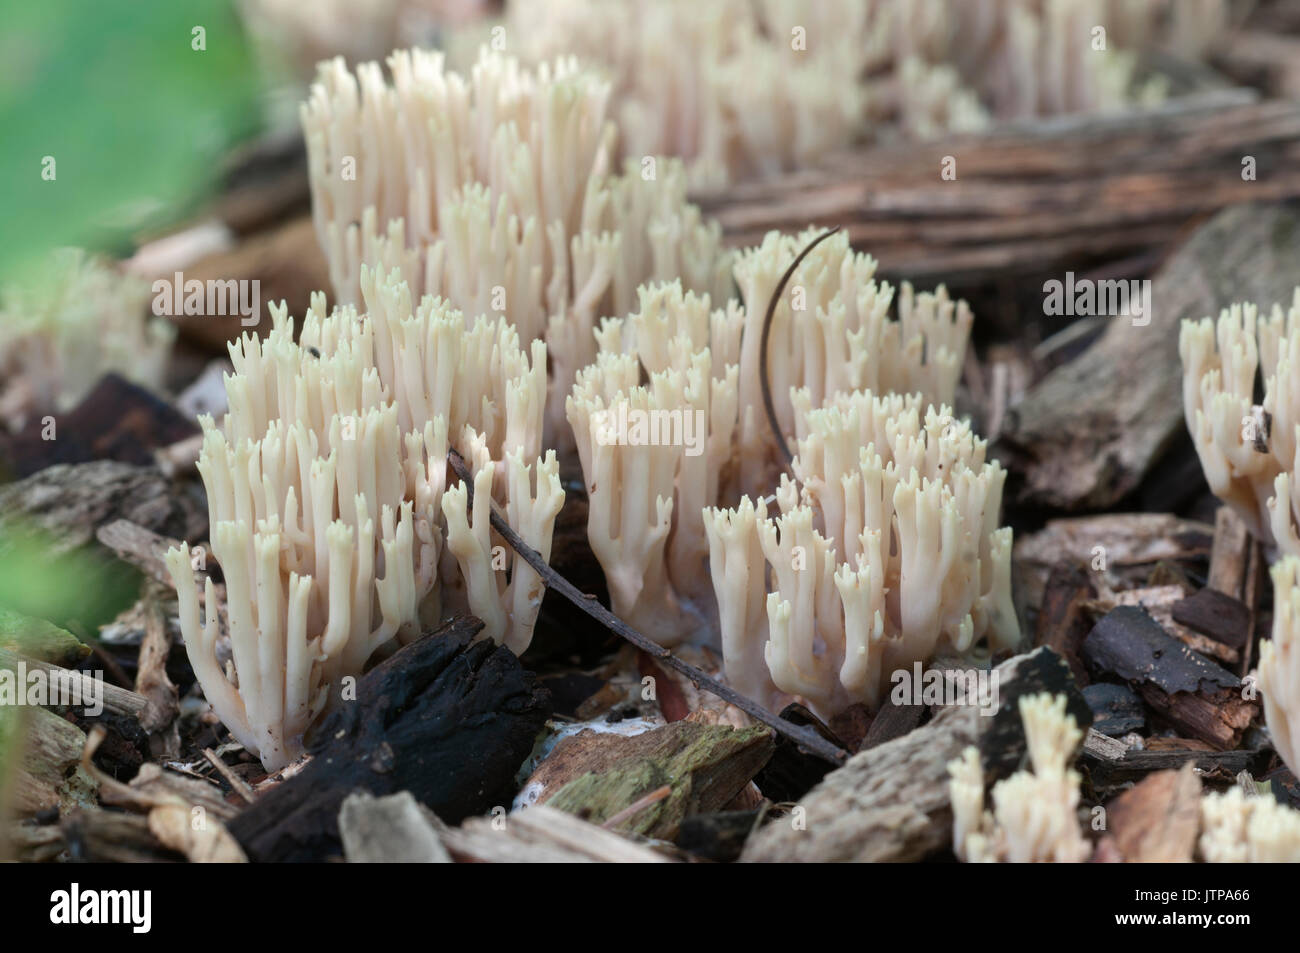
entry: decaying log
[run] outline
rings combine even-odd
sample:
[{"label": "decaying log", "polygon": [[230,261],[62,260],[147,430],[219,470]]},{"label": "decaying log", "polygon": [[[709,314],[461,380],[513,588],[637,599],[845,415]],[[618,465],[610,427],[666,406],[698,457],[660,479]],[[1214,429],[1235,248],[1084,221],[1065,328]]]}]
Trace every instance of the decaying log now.
[{"label": "decaying log", "polygon": [[317,860],[340,853],[337,818],[344,799],[356,789],[380,795],[406,790],[445,819],[453,822],[510,802],[514,776],[550,713],[548,693],[508,650],[489,641],[471,642],[483,625],[473,618],[459,618],[398,651],[358,680],[355,701],[344,701],[324,722],[307,746],[312,758],[297,774],[267,792],[230,822],[230,830],[254,861]]},{"label": "decaying log", "polygon": [[1190,761],[1180,769],[1156,772],[1106,805],[1107,834],[1125,862],[1191,863],[1200,824],[1201,784]]},{"label": "decaying log", "polygon": [[[680,721],[632,737],[583,733],[564,740],[530,778],[527,787],[542,786],[538,801],[595,823],[657,839],[674,840],[685,816],[719,811],[741,792],[770,757],[774,746],[772,731],[761,725],[739,730],[726,726]],[[648,797],[666,787],[661,796]]]},{"label": "decaying log", "polygon": [[1091,719],[1086,704],[1073,685],[1066,662],[1048,649],[1040,648],[999,665],[999,707],[993,717],[983,716],[975,706],[942,707],[930,722],[898,738],[857,754],[799,800],[795,814],[774,820],[750,837],[741,860],[753,862],[812,861],[895,862],[919,860],[951,846],[952,824],[947,765],[969,745],[979,746],[989,781],[1015,771],[1025,755],[1017,702],[1022,695],[1045,691],[1066,693],[1070,711],[1083,726]]},{"label": "decaying log", "polygon": [[1157,714],[1188,736],[1205,741],[1219,751],[1234,748],[1258,713],[1258,701],[1244,698],[1241,680],[1220,666],[1187,648],[1140,608],[1122,605],[1101,618],[1083,644],[1084,657],[1093,671],[1129,682]]},{"label": "decaying log", "polygon": [[[1156,274],[1151,286],[1149,323],[1137,327],[1129,317],[1113,317],[1100,339],[1078,358],[1048,373],[1008,413],[995,450],[1021,481],[1020,498],[1025,502],[1062,509],[1111,506],[1135,488],[1184,425],[1178,344],[1180,320],[1214,315],[1235,301],[1255,301],[1265,308],[1289,300],[1296,281],[1294,263],[1300,256],[1300,213],[1288,207],[1253,204],[1225,209],[1195,233]],[[1251,190],[1264,183],[1240,181],[1240,150],[1227,139],[1222,147],[1232,149],[1237,171],[1219,173],[1245,201],[1262,195]]]}]

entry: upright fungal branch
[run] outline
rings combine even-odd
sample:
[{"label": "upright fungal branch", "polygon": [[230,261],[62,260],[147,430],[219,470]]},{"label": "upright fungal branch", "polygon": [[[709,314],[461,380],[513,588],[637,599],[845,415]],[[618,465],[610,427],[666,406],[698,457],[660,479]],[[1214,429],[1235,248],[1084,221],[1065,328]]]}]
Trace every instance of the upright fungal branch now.
[{"label": "upright fungal branch", "polygon": [[0,294],[0,424],[17,428],[32,415],[68,410],[81,401],[104,373],[115,372],[154,391],[163,388],[165,366],[175,335],[175,328],[164,320],[149,318],[150,287],[139,279],[123,274],[71,247],[54,253],[33,275],[5,287]]},{"label": "upright fungal branch", "polygon": [[1266,721],[1275,749],[1293,773],[1300,769],[1300,559],[1289,555],[1277,563],[1271,570],[1274,589],[1274,606],[1272,638],[1261,642],[1258,677]]},{"label": "upright fungal branch", "polygon": [[389,86],[377,63],[362,64],[354,75],[339,61],[323,65],[302,116],[307,140],[315,222],[337,295],[345,302],[358,300],[362,264],[403,271],[416,300],[424,293],[442,295],[467,314],[500,314],[514,324],[525,343],[545,338],[553,361],[551,436],[565,436],[561,408],[579,369],[595,360],[594,328],[599,317],[631,311],[637,286],[651,279],[680,279],[686,287],[724,301],[731,292],[731,254],[722,248],[720,227],[686,202],[686,179],[680,160],[630,156],[621,175],[611,174],[614,127],[606,118],[609,84],[568,58],[527,70],[508,57],[484,51],[468,79],[445,69],[440,54],[414,50],[396,52],[388,60],[393,79]]},{"label": "upright fungal branch", "polygon": [[[373,653],[388,642],[416,635],[422,622],[461,604],[485,619],[485,636],[521,652],[529,644],[542,590],[532,569],[491,546],[486,509],[496,494],[529,544],[545,554],[563,497],[554,453],[525,464],[539,449],[546,347],[535,344],[531,363],[505,319],[480,318],[471,324],[441,300],[427,298],[412,312],[409,291],[396,274],[382,279],[363,274],[369,313],[360,317],[349,305],[325,315],[323,296],[314,296],[297,342],[284,306],[273,310],[274,329],[264,341],[248,334],[230,347],[235,373],[226,379],[230,410],[221,426],[206,418],[200,467],[209,499],[213,551],[226,579],[225,617],[210,610],[219,604],[212,581],[205,583],[206,619],[201,623],[187,547],[169,550],[167,562],[180,594],[182,628],[191,662],[210,702],[236,738],[273,770],[301,754],[303,734],[322,710],[341,678],[359,675]],[[472,523],[466,513],[464,487],[446,487],[446,452],[450,442],[474,463],[477,494]],[[231,662],[224,671],[217,658],[217,639],[225,629],[230,633]]]},{"label": "upright fungal branch", "polygon": [[1039,694],[1020,698],[1019,707],[1032,767],[995,784],[992,790],[993,811],[985,810],[984,774],[976,747],[966,747],[961,757],[949,763],[949,787],[954,819],[954,851],[960,859],[970,862],[1032,862],[1081,863],[1091,855],[1091,846],[1081,832],[1077,815],[1081,777],[1070,766],[1083,734],[1065,710],[1067,700],[1062,695]]},{"label": "upright fungal branch", "polygon": [[745,324],[739,377],[741,486],[749,493],[766,493],[783,467],[763,409],[760,375],[765,364],[780,426],[788,441],[797,435],[796,414],[790,393],[806,387],[810,406],[817,407],[839,392],[918,393],[927,403],[952,404],[973,319],[965,301],[952,301],[942,286],[935,292],[917,294],[904,282],[899,298],[896,321],[888,319],[894,288],[875,279],[876,260],[851,249],[847,233],[837,233],[818,244],[796,268],[774,313],[766,355],[760,353],[764,313],[781,277],[800,251],[818,236],[816,228],[794,237],[771,231],[759,246],[744,250],[733,269],[745,304]]},{"label": "upright fungal branch", "polygon": [[[1238,514],[1256,536],[1285,554],[1300,556],[1300,539],[1296,531],[1300,502],[1293,497],[1300,432],[1300,291],[1297,287],[1288,313],[1275,304],[1270,315],[1261,319],[1254,304],[1236,304],[1222,312],[1217,322],[1207,318],[1181,323],[1180,350],[1184,373],[1183,392],[1185,417],[1211,491]],[[1264,398],[1261,406],[1254,403],[1258,377],[1262,377]]]},{"label": "upright fungal branch", "polygon": [[597,335],[601,352],[593,364],[580,371],[566,406],[586,481],[589,503],[588,538],[606,576],[615,613],[661,644],[672,645],[687,639],[711,639],[713,606],[706,565],[708,550],[701,513],[726,496],[732,476],[738,374],[735,363],[743,320],[735,303],[711,313],[709,296],[684,292],[679,282],[642,286],[639,309],[626,319],[606,319]]},{"label": "upright fungal branch", "polygon": [[539,63],[564,51],[600,67],[613,86],[612,107],[623,131],[625,155],[670,154],[684,157],[692,185],[720,186],[732,180],[794,168],[849,142],[859,132],[865,109],[864,91],[857,80],[871,57],[870,5],[852,0],[825,0],[814,3],[668,0],[651,4],[600,0],[529,0],[509,4],[506,26],[527,59]]},{"label": "upright fungal branch", "polygon": [[1201,820],[1202,832],[1198,842],[1201,858],[1207,863],[1300,863],[1300,812],[1283,805],[1270,794],[1248,796],[1237,786],[1224,793],[1208,793],[1201,799]]},{"label": "upright fungal branch", "polygon": [[775,496],[781,515],[768,518],[765,504],[744,498],[736,509],[705,511],[712,578],[719,605],[724,661],[729,680],[747,694],[773,703],[781,695],[800,697],[826,718],[857,702],[874,708],[884,695],[891,672],[931,658],[941,646],[963,653],[985,638],[994,650],[1015,646],[1020,634],[1010,596],[1011,530],[997,526],[1005,473],[997,463],[985,463],[985,444],[943,406],[923,412],[920,398],[859,392],[837,395],[825,407],[813,409],[807,390],[795,393],[800,412],[798,454],[792,466],[798,482],[784,478]]}]

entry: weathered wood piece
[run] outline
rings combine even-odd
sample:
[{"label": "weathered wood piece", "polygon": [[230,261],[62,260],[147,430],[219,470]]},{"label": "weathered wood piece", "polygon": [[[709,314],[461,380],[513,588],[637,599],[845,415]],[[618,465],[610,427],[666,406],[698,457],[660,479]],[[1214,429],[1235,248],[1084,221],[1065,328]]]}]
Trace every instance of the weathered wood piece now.
[{"label": "weathered wood piece", "polygon": [[0,486],[0,552],[9,540],[21,538],[32,531],[42,531],[54,555],[69,552],[93,541],[97,528],[122,518],[154,532],[177,539],[197,539],[207,536],[207,517],[201,502],[173,492],[169,483],[156,468],[136,466],[115,461],[97,461],[92,463],[55,465],[13,484]]},{"label": "weathered wood piece", "polygon": [[1156,771],[1177,769],[1190,762],[1206,776],[1213,776],[1223,781],[1229,781],[1258,758],[1257,752],[1239,749],[1227,751],[1208,751],[1195,748],[1144,750],[1129,748],[1121,741],[1101,734],[1093,730],[1086,735],[1083,750],[1085,762],[1095,785],[1106,787],[1116,786],[1141,779]]},{"label": "weathered wood piece", "polygon": [[1125,862],[1191,863],[1200,824],[1201,783],[1190,761],[1180,769],[1155,772],[1106,806],[1108,834]]},{"label": "weathered wood piece", "polygon": [[1201,739],[1220,751],[1235,747],[1258,712],[1258,702],[1243,698],[1240,678],[1193,651],[1167,633],[1141,608],[1121,606],[1100,619],[1082,646],[1085,659],[1095,671],[1129,682],[1156,713],[1190,737]]},{"label": "weathered wood piece", "polygon": [[470,817],[459,827],[440,827],[440,833],[444,844],[457,861],[497,863],[579,863],[588,862],[629,863],[672,863],[671,858],[613,832],[546,805],[537,805],[497,818]]},{"label": "weathered wood piece", "polygon": [[380,795],[406,790],[445,819],[456,821],[510,802],[514,776],[550,713],[548,694],[533,675],[525,671],[510,651],[489,641],[472,642],[483,623],[473,618],[459,618],[398,651],[358,680],[355,701],[344,701],[322,724],[307,746],[312,758],[297,774],[271,789],[231,821],[230,830],[254,861],[317,860],[340,853],[337,819],[343,800],[357,789]]},{"label": "weathered wood piece", "polygon": [[[1254,102],[1250,91],[1233,90],[1174,101],[1159,109],[1125,114],[1070,116],[933,141],[883,144],[829,154],[814,166],[694,198],[721,222],[727,242],[737,246],[757,245],[768,230],[796,231],[810,224],[844,226],[854,244],[874,254],[884,274],[924,281],[994,280],[1010,275],[1051,272],[1100,255],[1116,260],[1171,246],[1189,221],[1238,202],[1279,200],[1300,195],[1300,104]],[[1255,155],[1262,170],[1257,182],[1242,181],[1241,155]],[[941,179],[945,156],[956,159],[956,178]]]},{"label": "weathered wood piece", "polygon": [[[752,862],[897,862],[918,860],[951,847],[952,823],[947,764],[971,744],[992,752],[991,777],[1018,766],[1024,755],[1022,735],[1018,746],[1010,722],[1019,723],[1018,700],[1023,694],[1044,691],[1070,691],[1072,684],[1066,662],[1044,647],[998,665],[1000,705],[994,717],[983,716],[974,706],[942,707],[931,721],[898,738],[858,753],[799,800],[800,824],[778,817],[748,838],[741,860]],[[1075,691],[1070,711],[1082,706],[1085,723],[1089,716],[1083,700]]]},{"label": "weathered wood piece", "polygon": [[377,798],[367,792],[358,792],[348,796],[342,803],[338,821],[339,830],[345,858],[350,863],[448,863],[453,862],[435,828],[426,815],[427,809],[423,809],[409,792],[402,792]]},{"label": "weathered wood piece", "polygon": [[[1098,341],[1080,357],[1048,373],[1008,412],[995,451],[1021,481],[1021,501],[1061,509],[1110,507],[1138,485],[1184,425],[1177,329],[1182,319],[1214,316],[1234,301],[1254,301],[1267,308],[1290,299],[1295,283],[1294,263],[1300,256],[1300,213],[1291,207],[1251,204],[1225,209],[1200,229],[1156,273],[1150,291],[1150,314],[1139,325],[1126,316],[1113,318]],[[1240,181],[1240,152],[1234,151],[1236,170],[1217,174],[1246,200],[1263,197],[1250,189],[1258,183]]]},{"label": "weathered wood piece", "polygon": [[[596,823],[658,839],[674,840],[685,816],[719,811],[741,792],[771,756],[774,744],[771,730],[762,725],[740,730],[725,726],[681,721],[632,737],[613,735],[579,736],[563,741],[552,757],[560,756],[564,776],[573,778],[561,786],[541,780],[549,776],[544,761],[529,783],[544,783],[548,789],[541,794],[540,802]],[[578,759],[568,762],[562,749],[567,746],[581,751]],[[647,796],[666,786],[667,792],[632,811]]]}]

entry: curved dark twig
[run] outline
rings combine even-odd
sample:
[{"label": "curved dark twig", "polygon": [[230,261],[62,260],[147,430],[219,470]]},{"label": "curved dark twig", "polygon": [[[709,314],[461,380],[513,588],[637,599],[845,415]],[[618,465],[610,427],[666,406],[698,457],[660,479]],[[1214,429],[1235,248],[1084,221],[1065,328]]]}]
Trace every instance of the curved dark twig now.
[{"label": "curved dark twig", "polygon": [[801,250],[782,276],[768,303],[763,322],[760,342],[759,365],[759,373],[761,392],[768,421],[784,460],[786,467],[790,466],[793,457],[777,420],[768,373],[768,361],[767,356],[770,334],[776,306],[796,268],[813,249],[824,240],[839,231],[841,226],[836,226],[826,230]]}]

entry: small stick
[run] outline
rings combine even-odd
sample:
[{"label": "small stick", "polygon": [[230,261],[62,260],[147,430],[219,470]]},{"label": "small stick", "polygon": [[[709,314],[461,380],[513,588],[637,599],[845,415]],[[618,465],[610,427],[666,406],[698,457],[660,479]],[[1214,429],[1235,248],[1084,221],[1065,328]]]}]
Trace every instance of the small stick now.
[{"label": "small stick", "polygon": [[[796,725],[779,717],[701,670],[677,658],[667,649],[638,632],[592,598],[585,595],[564,577],[550,567],[537,551],[528,546],[510,526],[494,505],[489,507],[492,528],[536,571],[547,587],[555,590],[588,615],[665,666],[687,677],[699,687],[726,701],[795,742],[800,748],[838,766],[848,759],[848,752],[829,742],[810,728]],[[453,447],[448,452],[448,463],[467,489],[469,505],[473,502],[473,479],[463,458]]]},{"label": "small stick", "polygon": [[203,752],[204,756],[227,782],[235,793],[239,795],[246,803],[251,804],[256,800],[256,796],[248,783],[234,773],[216,753],[210,748],[205,748]]},{"label": "small stick", "polygon": [[840,230],[840,225],[826,230],[801,250],[782,276],[769,300],[764,317],[760,341],[759,360],[759,372],[762,397],[769,424],[775,437],[786,467],[790,466],[793,458],[777,419],[768,373],[767,360],[769,340],[775,309],[793,273],[804,258],[821,242]]},{"label": "small stick", "polygon": [[606,829],[612,830],[625,820],[634,816],[647,807],[664,799],[672,793],[671,785],[664,785],[651,792],[615,814],[606,820],[601,826]]}]

